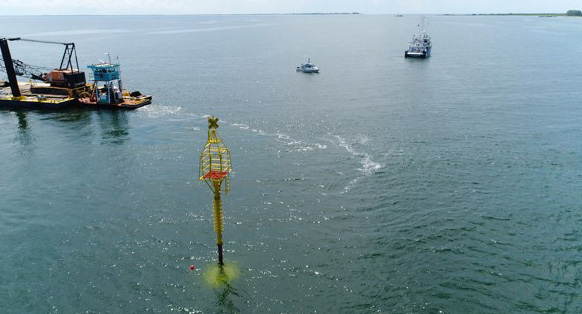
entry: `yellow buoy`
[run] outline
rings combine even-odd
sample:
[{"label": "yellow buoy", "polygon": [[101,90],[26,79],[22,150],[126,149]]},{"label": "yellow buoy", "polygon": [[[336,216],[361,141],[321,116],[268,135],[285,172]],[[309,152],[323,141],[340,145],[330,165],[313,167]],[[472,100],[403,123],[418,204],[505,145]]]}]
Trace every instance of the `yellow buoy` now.
[{"label": "yellow buoy", "polygon": [[222,238],[223,228],[223,211],[221,197],[221,190],[224,190],[226,196],[230,189],[229,178],[229,174],[232,170],[229,150],[221,139],[217,134],[218,118],[208,117],[208,139],[200,155],[199,174],[199,180],[206,182],[209,187],[214,193],[213,206],[214,228],[217,235],[217,240],[219,265],[224,265],[223,258],[223,242]]}]

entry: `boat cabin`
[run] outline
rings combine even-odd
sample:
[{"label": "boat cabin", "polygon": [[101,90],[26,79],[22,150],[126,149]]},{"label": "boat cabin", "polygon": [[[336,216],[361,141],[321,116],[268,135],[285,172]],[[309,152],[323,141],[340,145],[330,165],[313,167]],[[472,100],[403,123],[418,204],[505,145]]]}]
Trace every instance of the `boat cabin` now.
[{"label": "boat cabin", "polygon": [[122,86],[120,75],[120,64],[102,63],[87,66],[93,71],[93,82],[94,80],[93,96],[99,104],[114,104],[123,101]]}]

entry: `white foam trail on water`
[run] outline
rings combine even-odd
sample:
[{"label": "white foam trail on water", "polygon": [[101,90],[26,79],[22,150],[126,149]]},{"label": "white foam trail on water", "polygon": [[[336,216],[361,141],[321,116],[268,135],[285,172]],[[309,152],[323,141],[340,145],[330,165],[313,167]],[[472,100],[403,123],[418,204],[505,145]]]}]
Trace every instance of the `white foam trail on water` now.
[{"label": "white foam trail on water", "polygon": [[[384,167],[381,163],[375,162],[370,154],[356,151],[353,146],[348,143],[345,139],[335,134],[339,146],[347,150],[352,155],[360,158],[361,167],[357,168],[363,175],[355,178],[351,180],[341,193],[343,194],[348,192],[355,184],[363,178],[374,174],[380,169]],[[358,144],[363,144],[368,142],[369,138],[365,136],[360,136],[356,139]]]},{"label": "white foam trail on water", "polygon": [[284,140],[288,140],[291,138],[286,134],[278,133],[274,134],[278,137],[278,139]]},{"label": "white foam trail on water", "polygon": [[315,142],[308,142],[292,138],[290,135],[280,132],[270,133],[257,128],[253,128],[246,124],[242,123],[229,123],[223,120],[222,123],[229,124],[242,130],[249,130],[254,133],[258,135],[263,136],[274,137],[276,141],[280,142],[284,144],[284,146],[288,147],[287,151],[295,152],[299,152],[312,151],[316,149],[320,149],[322,150],[327,148],[327,145]]},{"label": "white foam trail on water", "polygon": [[[270,133],[257,128],[253,128],[245,123],[231,123],[225,120],[220,119],[218,124],[226,125],[230,125],[236,128],[254,133],[257,135],[262,136],[274,137],[276,141],[283,143],[287,152],[300,152],[313,151],[317,149],[322,150],[327,149],[327,145],[315,142],[310,142],[293,138],[289,135],[281,132]],[[168,121],[174,121],[172,122],[202,119],[207,119],[213,115],[198,113],[200,114],[184,112],[182,107],[178,106],[162,105],[155,105],[153,106],[147,106],[140,109],[139,114],[147,118],[159,118],[168,117]],[[194,130],[201,130],[204,123],[202,123],[198,126],[194,126]]]},{"label": "white foam trail on water", "polygon": [[179,116],[186,119],[195,117],[189,114],[182,112],[182,107],[178,106],[164,105],[155,104],[157,105],[151,105],[142,107],[137,111],[140,116],[147,118],[153,118],[170,117]]},{"label": "white foam trail on water", "polygon": [[234,123],[233,125],[232,123],[232,126],[237,127],[244,130],[248,130],[249,128],[249,126],[245,124]]}]

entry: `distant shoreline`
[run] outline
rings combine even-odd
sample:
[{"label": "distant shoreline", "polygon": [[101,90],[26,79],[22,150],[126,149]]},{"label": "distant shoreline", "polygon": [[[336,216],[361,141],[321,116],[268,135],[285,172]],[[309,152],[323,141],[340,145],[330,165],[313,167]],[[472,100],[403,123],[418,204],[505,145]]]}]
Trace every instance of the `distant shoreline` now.
[{"label": "distant shoreline", "polygon": [[364,13],[358,12],[327,12],[329,13],[323,12],[305,12],[303,13],[256,13],[226,14],[201,14],[204,15],[361,15]]},{"label": "distant shoreline", "polygon": [[529,16],[550,17],[559,17],[557,16],[564,17],[578,17],[580,16],[567,15],[569,14],[561,13],[475,13],[471,14],[443,14],[441,15],[448,16]]}]

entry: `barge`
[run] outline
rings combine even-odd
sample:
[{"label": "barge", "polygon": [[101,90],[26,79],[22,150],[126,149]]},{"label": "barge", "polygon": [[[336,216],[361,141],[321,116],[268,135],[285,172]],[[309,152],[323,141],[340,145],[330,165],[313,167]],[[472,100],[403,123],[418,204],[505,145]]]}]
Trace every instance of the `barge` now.
[{"label": "barge", "polygon": [[7,109],[63,109],[72,107],[77,105],[77,99],[67,96],[69,95],[42,94],[32,93],[31,91],[33,84],[22,83],[18,83],[20,95],[18,96],[13,96],[7,83],[3,83],[0,87],[0,108]]},{"label": "barge", "polygon": [[[8,82],[0,86],[0,109],[62,109],[72,107],[96,109],[115,109],[130,110],[151,104],[152,96],[148,95],[142,95],[139,91],[129,92],[122,88],[119,63],[105,62],[89,65],[88,68],[92,70],[93,82],[88,84],[86,80],[85,73],[79,70],[78,62],[74,43],[66,43],[34,40],[18,38],[0,38],[0,45],[4,66],[0,66],[0,70],[7,72]],[[24,41],[64,45],[65,49],[59,68],[43,73],[38,67],[27,65],[21,61],[12,59],[8,45],[8,41]],[[16,76],[22,76],[30,79],[30,83],[18,82]]]}]

